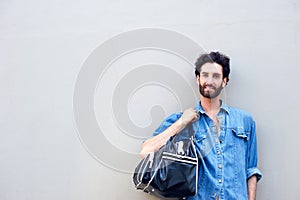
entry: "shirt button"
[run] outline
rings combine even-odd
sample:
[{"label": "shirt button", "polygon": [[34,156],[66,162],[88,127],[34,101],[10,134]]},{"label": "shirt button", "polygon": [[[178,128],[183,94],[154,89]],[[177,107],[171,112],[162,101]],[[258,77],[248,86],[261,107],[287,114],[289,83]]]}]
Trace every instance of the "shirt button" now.
[{"label": "shirt button", "polygon": [[219,151],[217,151],[217,154],[220,155],[222,153]]},{"label": "shirt button", "polygon": [[218,166],[219,169],[222,169],[222,165],[220,163]]},{"label": "shirt button", "polygon": [[222,183],[222,179],[219,179],[218,182],[221,183]]}]

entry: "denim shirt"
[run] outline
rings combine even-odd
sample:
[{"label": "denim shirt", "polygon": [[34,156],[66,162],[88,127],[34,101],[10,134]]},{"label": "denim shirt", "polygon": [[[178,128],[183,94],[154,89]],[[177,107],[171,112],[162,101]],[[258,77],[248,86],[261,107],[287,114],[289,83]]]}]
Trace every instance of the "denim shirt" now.
[{"label": "denim shirt", "polygon": [[[260,180],[262,175],[257,166],[258,159],[257,156],[257,148],[255,123],[251,116],[245,111],[227,106],[222,102],[220,110],[217,116],[219,123],[219,138],[218,135],[217,128],[213,121],[205,112],[199,102],[195,109],[198,113],[199,116],[197,122],[199,125],[195,134],[195,139],[194,141],[198,155],[199,161],[198,191],[196,195],[192,197],[187,197],[188,200],[205,200],[218,198],[220,200],[248,200],[247,187],[247,179],[254,175]],[[174,113],[165,119],[165,120],[156,130],[153,135],[156,135],[162,132],[175,122],[181,117],[182,113]]]}]

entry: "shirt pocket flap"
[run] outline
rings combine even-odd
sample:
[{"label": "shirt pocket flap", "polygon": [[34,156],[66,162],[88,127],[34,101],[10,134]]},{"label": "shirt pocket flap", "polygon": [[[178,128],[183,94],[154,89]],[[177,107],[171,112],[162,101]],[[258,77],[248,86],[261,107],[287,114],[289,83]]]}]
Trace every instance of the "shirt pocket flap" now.
[{"label": "shirt pocket flap", "polygon": [[243,127],[239,127],[235,128],[232,128],[233,133],[238,137],[242,139],[248,140],[248,132],[246,131],[245,130]]},{"label": "shirt pocket flap", "polygon": [[203,134],[199,135],[196,135],[196,140],[197,142],[201,142],[207,138],[207,136]]}]

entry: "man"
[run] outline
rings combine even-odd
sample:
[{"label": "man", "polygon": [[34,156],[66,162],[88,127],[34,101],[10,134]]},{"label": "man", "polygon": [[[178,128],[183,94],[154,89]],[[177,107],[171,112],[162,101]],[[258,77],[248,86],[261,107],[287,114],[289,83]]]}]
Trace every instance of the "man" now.
[{"label": "man", "polygon": [[220,94],[222,90],[227,84],[229,80],[230,66],[228,57],[218,52],[212,52],[200,56],[197,61],[195,70],[196,80],[199,87],[200,96],[200,100],[197,106],[186,110],[182,113],[175,113],[168,117],[155,132],[153,137],[143,143],[141,152],[141,156],[156,151],[166,143],[170,137],[176,134],[191,122],[195,122],[199,123],[199,128],[195,135],[195,146],[200,160],[199,169],[198,190],[197,195],[186,199],[205,200],[209,199],[228,200],[254,200],[256,197],[256,185],[262,176],[257,166],[257,149],[255,123],[251,116],[245,111],[227,106],[220,98]]}]

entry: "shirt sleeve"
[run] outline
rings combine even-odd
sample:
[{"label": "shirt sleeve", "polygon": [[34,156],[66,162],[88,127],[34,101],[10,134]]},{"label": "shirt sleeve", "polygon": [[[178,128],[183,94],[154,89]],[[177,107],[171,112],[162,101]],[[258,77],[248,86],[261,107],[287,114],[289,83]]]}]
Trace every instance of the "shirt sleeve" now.
[{"label": "shirt sleeve", "polygon": [[248,147],[248,151],[247,168],[247,172],[246,170],[247,175],[247,179],[254,175],[258,176],[257,177],[257,181],[258,181],[262,178],[262,174],[260,170],[257,168],[258,160],[257,149],[256,130],[256,126],[254,121],[252,121],[250,136],[250,139]]},{"label": "shirt sleeve", "polygon": [[154,136],[155,136],[161,133],[169,127],[174,123],[182,116],[182,112],[177,112],[179,113],[174,113],[167,117],[154,132],[153,135]]}]

